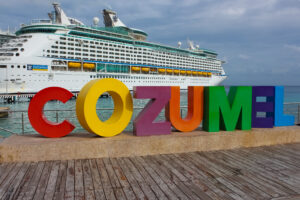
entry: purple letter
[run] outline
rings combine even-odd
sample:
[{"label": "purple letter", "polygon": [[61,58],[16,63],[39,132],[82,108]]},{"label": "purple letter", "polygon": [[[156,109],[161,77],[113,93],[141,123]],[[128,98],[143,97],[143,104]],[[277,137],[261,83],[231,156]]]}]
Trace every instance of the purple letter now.
[{"label": "purple letter", "polygon": [[[272,86],[255,86],[253,87],[252,88],[252,128],[273,128],[274,120],[274,87]],[[266,97],[266,102],[257,102],[257,97]],[[264,112],[266,113],[266,117],[257,117],[257,112]]]},{"label": "purple letter", "polygon": [[133,123],[134,129],[134,134],[138,136],[160,135],[167,134],[171,134],[171,123],[166,121],[154,122],[154,121],[161,111],[168,103],[170,99],[171,95],[171,87],[160,87],[148,86],[150,87],[144,86],[139,86],[134,88],[134,97],[138,99],[150,99],[149,103],[145,107],[139,114],[135,119]]}]

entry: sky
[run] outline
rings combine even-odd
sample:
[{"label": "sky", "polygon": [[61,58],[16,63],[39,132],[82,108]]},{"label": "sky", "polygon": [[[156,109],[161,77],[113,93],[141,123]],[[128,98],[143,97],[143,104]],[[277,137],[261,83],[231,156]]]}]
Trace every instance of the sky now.
[{"label": "sky", "polygon": [[[180,40],[183,44],[182,48],[186,48],[188,38],[201,48],[211,49],[219,53],[218,58],[227,62],[223,66],[228,77],[224,85],[300,85],[300,0],[146,0],[87,0],[83,1],[75,0],[60,0],[59,2],[67,15],[78,19],[87,25],[91,25],[93,17],[98,16],[102,20],[101,10],[105,8],[113,9],[118,13],[118,17],[129,27],[140,29],[148,33],[148,41],[161,43],[175,47]],[[7,30],[8,26],[11,30],[18,29],[21,23],[28,23],[33,19],[48,19],[47,13],[52,11],[52,1],[46,0],[0,0],[0,29]]]}]

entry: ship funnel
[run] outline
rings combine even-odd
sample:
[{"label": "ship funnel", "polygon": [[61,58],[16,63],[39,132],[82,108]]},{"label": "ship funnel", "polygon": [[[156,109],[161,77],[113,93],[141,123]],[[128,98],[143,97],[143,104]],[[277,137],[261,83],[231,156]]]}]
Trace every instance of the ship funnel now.
[{"label": "ship funnel", "polygon": [[[68,18],[60,6],[60,4],[55,2],[52,5],[54,6],[55,14],[55,23],[66,25],[71,25],[71,24]],[[54,15],[52,14],[48,17],[53,17]]]},{"label": "ship funnel", "polygon": [[126,27],[126,25],[117,17],[116,12],[112,11],[113,10],[104,9],[102,13],[103,15],[105,27]]}]

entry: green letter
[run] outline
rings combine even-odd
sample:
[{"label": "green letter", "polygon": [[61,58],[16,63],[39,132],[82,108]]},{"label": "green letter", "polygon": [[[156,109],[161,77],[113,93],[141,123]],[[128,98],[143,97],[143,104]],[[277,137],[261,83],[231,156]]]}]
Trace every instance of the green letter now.
[{"label": "green letter", "polygon": [[216,86],[214,87],[205,87],[204,96],[205,99],[204,104],[204,115],[203,130],[210,132],[218,132],[221,126],[221,130],[232,131],[236,128],[243,130],[250,130],[251,128],[252,99],[252,87],[248,86],[240,86],[230,87],[228,99],[226,93],[224,86]]}]

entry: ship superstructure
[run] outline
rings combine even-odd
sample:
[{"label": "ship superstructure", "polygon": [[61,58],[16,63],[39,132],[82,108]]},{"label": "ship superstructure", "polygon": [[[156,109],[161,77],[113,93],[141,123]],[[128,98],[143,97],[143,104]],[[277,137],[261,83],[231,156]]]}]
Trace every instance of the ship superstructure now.
[{"label": "ship superstructure", "polygon": [[9,32],[9,30],[6,32],[0,30],[0,47],[5,43],[6,43],[11,39],[12,39],[16,37],[15,35]]},{"label": "ship superstructure", "polygon": [[76,94],[89,80],[100,78],[117,78],[127,85],[130,90],[135,86],[180,86],[185,89],[189,86],[208,86],[220,84],[226,77],[221,60],[217,59],[217,53],[213,51],[190,46],[189,50],[185,49],[163,45],[146,41],[148,35],[143,31],[127,27],[118,17],[115,12],[107,9],[103,10],[103,15],[105,27],[98,27],[99,19],[95,17],[93,26],[87,26],[78,20],[67,16],[58,3],[53,3],[54,11],[48,14],[50,19],[42,20],[34,20],[28,25],[23,25],[16,33],[17,37],[2,45],[0,49],[0,94],[10,95],[27,94],[33,94],[44,88],[52,86],[64,87]]}]

